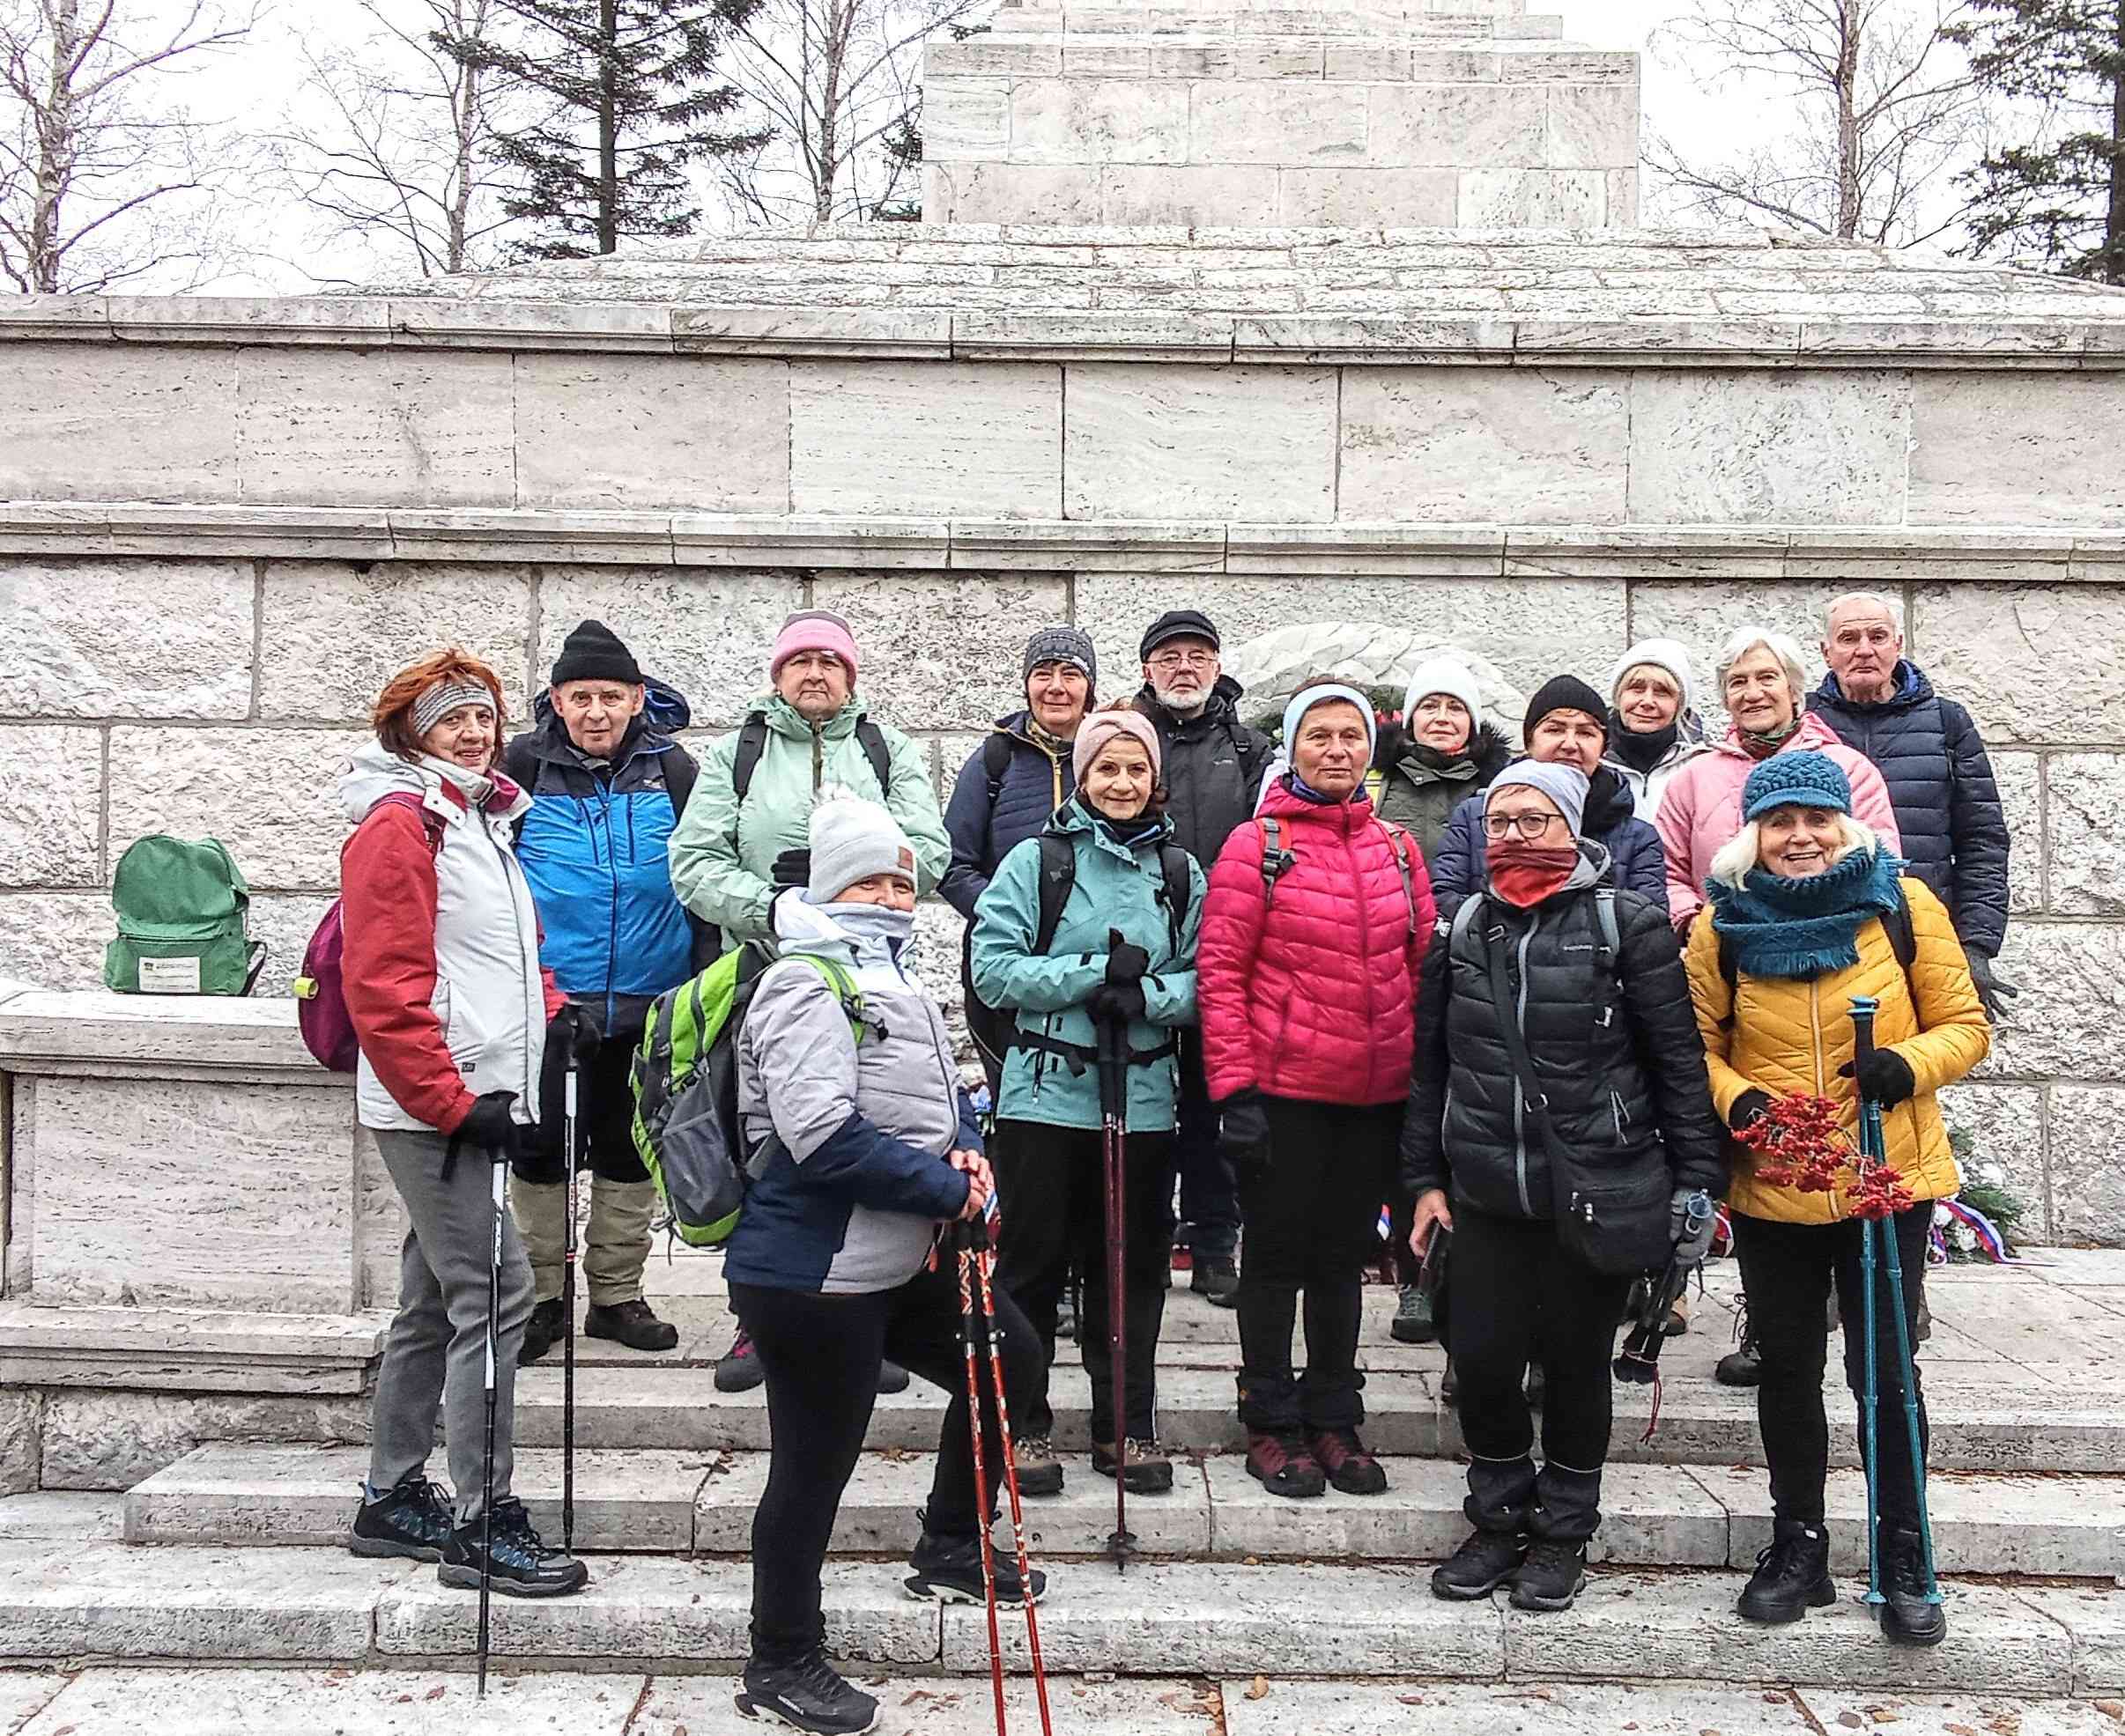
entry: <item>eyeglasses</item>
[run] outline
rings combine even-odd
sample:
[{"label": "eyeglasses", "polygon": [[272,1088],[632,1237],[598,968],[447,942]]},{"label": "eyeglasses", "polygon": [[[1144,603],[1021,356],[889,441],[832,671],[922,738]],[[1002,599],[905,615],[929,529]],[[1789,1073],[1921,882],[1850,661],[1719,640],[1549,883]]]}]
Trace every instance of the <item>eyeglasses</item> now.
[{"label": "eyeglasses", "polygon": [[1168,670],[1182,669],[1206,670],[1217,665],[1219,660],[1218,652],[1189,649],[1186,651],[1161,651],[1155,654],[1148,660],[1153,666]]},{"label": "eyeglasses", "polygon": [[1543,836],[1553,824],[1559,824],[1559,816],[1554,814],[1529,812],[1518,814],[1487,814],[1482,818],[1485,837],[1492,840],[1502,840],[1515,832],[1523,840],[1531,841]]}]

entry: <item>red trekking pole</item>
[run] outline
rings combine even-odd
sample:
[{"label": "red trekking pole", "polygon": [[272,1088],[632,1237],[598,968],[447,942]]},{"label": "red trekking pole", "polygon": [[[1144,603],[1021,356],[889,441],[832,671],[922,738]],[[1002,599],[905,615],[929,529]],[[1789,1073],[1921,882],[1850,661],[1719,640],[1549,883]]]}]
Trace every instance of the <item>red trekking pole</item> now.
[{"label": "red trekking pole", "polygon": [[968,1224],[963,1222],[953,1227],[952,1239],[958,1251],[961,1328],[972,1439],[972,1459],[977,1521],[981,1530],[981,1555],[996,1715],[999,1736],[1003,1736],[1006,1725],[1003,1676],[998,1623],[993,1541],[982,1434],[975,1303],[974,1294],[974,1254]]}]

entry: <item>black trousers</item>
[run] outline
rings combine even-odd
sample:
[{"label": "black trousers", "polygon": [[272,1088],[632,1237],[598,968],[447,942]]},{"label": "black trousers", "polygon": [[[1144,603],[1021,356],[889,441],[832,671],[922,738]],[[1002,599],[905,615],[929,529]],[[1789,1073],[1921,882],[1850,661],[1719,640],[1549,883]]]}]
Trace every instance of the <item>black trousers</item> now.
[{"label": "black trousers", "polygon": [[[1578,1541],[1591,1536],[1599,1523],[1599,1494],[1612,1422],[1612,1358],[1618,1322],[1631,1280],[1595,1272],[1560,1247],[1552,1222],[1494,1217],[1464,1206],[1455,1209],[1448,1278],[1453,1322],[1452,1350],[1459,1380],[1458,1414],[1470,1457],[1466,1513],[1477,1528]],[[1534,1424],[1523,1386],[1529,1362],[1539,1361],[1545,1378],[1540,1471],[1533,1462]]]},{"label": "black trousers", "polygon": [[1231,1161],[1220,1149],[1218,1112],[1208,1093],[1200,1028],[1189,1025],[1178,1031],[1180,1096],[1178,1104],[1174,1163],[1179,1178],[1180,1234],[1195,1257],[1233,1259],[1237,1246],[1240,1219],[1237,1179]]},{"label": "black trousers", "polygon": [[[1732,1221],[1750,1317],[1763,1368],[1757,1401],[1776,1518],[1817,1525],[1823,1522],[1829,1438],[1822,1392],[1827,1341],[1826,1303],[1833,1283],[1844,1330],[1847,1383],[1863,1415],[1864,1363],[1862,1223],[1855,1219],[1827,1224],[1792,1224],[1734,1214]],[[1880,1470],[1879,1511],[1885,1525],[1917,1526],[1916,1478],[1910,1454],[1892,1295],[1877,1239],[1877,1424]],[[1932,1203],[1923,1201],[1892,1219],[1901,1267],[1901,1301],[1914,1349]],[[1914,1362],[1912,1372],[1923,1454],[1929,1440],[1921,1379]]]},{"label": "black trousers", "polygon": [[[641,1032],[617,1032],[603,1039],[589,1062],[579,1068],[577,1135],[587,1167],[597,1177],[617,1184],[640,1184],[650,1179],[633,1141],[634,1104],[631,1076],[632,1063]],[[558,1092],[554,1103],[542,1105],[535,1154],[516,1160],[513,1171],[525,1181],[540,1185],[559,1184],[566,1177],[564,1120]]]},{"label": "black trousers", "polygon": [[[1268,1163],[1240,1177],[1240,1196],[1246,1243],[1237,1304],[1243,1363],[1239,1384],[1240,1420],[1252,1431],[1280,1433],[1356,1426],[1363,1421],[1362,1378],[1355,1365],[1365,1267],[1376,1257],[1378,1213],[1390,1190],[1403,1113],[1403,1104],[1354,1106],[1266,1098],[1270,1149]],[[1307,1363],[1303,1378],[1294,1378],[1292,1347],[1302,1290]]]},{"label": "black trousers", "polygon": [[[1100,1444],[1114,1442],[1102,1137],[1094,1132],[1025,1121],[1000,1122],[990,1156],[996,1172],[1001,1217],[997,1278],[1024,1311],[1045,1351],[1040,1374],[1023,1411],[1011,1400],[1028,1438],[1054,1432],[1047,1370],[1055,1353],[1057,1307],[1072,1269],[1081,1274],[1084,1299],[1077,1335],[1090,1385],[1092,1436]],[[1124,1437],[1141,1440],[1155,1437],[1156,1357],[1164,1306],[1171,1229],[1166,1212],[1174,1143],[1172,1134],[1132,1134],[1125,1141],[1123,1210]]]},{"label": "black trousers", "polygon": [[[944,1255],[937,1272],[924,1271],[893,1290],[858,1296],[830,1296],[733,1282],[731,1299],[753,1342],[764,1372],[771,1431],[770,1474],[752,1525],[752,1657],[762,1665],[799,1662],[823,1644],[820,1572],[840,1499],[862,1447],[875,1401],[879,1365],[886,1356],[952,1395],[942,1427],[936,1474],[923,1518],[928,1530],[943,1535],[975,1535],[997,1510],[1002,1454],[984,1350],[981,1361],[983,1461],[988,1474],[988,1514],[977,1512],[957,1261]],[[1040,1376],[1039,1352],[1023,1315],[998,1285],[995,1303],[1007,1403],[1014,1414]]]}]

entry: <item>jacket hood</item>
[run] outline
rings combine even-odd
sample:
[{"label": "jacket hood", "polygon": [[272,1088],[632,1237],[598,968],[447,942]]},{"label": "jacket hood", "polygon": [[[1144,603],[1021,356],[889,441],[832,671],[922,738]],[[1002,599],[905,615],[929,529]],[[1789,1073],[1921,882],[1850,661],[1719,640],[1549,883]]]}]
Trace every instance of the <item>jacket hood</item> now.
[{"label": "jacket hood", "polygon": [[1826,673],[1814,697],[1819,701],[1843,710],[1862,713],[1890,713],[1907,710],[1935,698],[1935,689],[1924,671],[1907,660],[1899,660],[1894,670],[1895,689],[1889,698],[1877,702],[1860,702],[1845,697],[1834,673]]},{"label": "jacket hood", "polygon": [[[1219,718],[1228,713],[1236,713],[1238,702],[1244,694],[1245,689],[1229,674],[1221,673],[1215,683],[1203,711],[1188,719],[1174,718],[1175,721],[1192,723]],[[1146,681],[1140,689],[1135,701],[1137,709],[1155,716],[1166,709],[1158,703],[1151,683]]]},{"label": "jacket hood", "polygon": [[1477,727],[1462,760],[1469,771],[1460,774],[1434,766],[1419,754],[1418,745],[1403,723],[1392,722],[1381,725],[1372,765],[1374,771],[1398,773],[1415,785],[1473,779],[1485,784],[1507,765],[1514,756],[1509,741],[1486,723]]},{"label": "jacket hood", "polygon": [[774,909],[774,921],[779,952],[783,956],[805,954],[826,957],[855,971],[867,966],[886,969],[905,979],[907,973],[894,950],[873,935],[858,934],[844,926],[834,916],[835,905],[814,905],[801,897],[777,898]]},{"label": "jacket hood", "polygon": [[[1801,714],[1797,729],[1775,750],[1780,753],[1843,745],[1841,738],[1813,711],[1805,711]],[[1717,751],[1754,763],[1753,757],[1742,744],[1738,725],[1729,724],[1727,733],[1715,745]]]},{"label": "jacket hood", "polygon": [[1336,826],[1346,831],[1356,831],[1373,818],[1373,803],[1361,785],[1351,799],[1344,802],[1322,803],[1308,801],[1292,792],[1286,774],[1275,777],[1266,785],[1255,814],[1298,822],[1307,821]]},{"label": "jacket hood", "polygon": [[[470,807],[469,792],[463,782],[426,764],[410,763],[373,739],[354,750],[338,782],[337,792],[342,809],[351,824],[358,825],[382,797],[396,793],[414,794],[427,807],[446,818]],[[530,809],[531,799],[497,769],[491,779],[492,787],[484,805],[489,816],[513,820]]]},{"label": "jacket hood", "polygon": [[1158,849],[1173,839],[1173,828],[1170,819],[1161,814],[1144,834],[1126,846],[1117,839],[1080,795],[1072,794],[1050,817],[1042,831],[1054,836],[1089,838],[1095,846],[1106,848],[1117,855],[1126,857]]},{"label": "jacket hood", "polygon": [[[677,690],[653,677],[644,678],[645,708],[630,725],[621,744],[621,758],[638,751],[661,752],[674,744],[669,737],[692,725],[691,705]],[[532,710],[536,747],[544,758],[569,750],[566,729],[552,705],[550,688],[541,688],[533,698]]]},{"label": "jacket hood", "polygon": [[[769,728],[778,735],[807,741],[814,731],[794,707],[773,691],[757,698],[748,710],[760,712]],[[848,702],[819,728],[824,739],[839,740],[852,734],[858,721],[867,714],[867,705],[862,695],[853,694]]]}]

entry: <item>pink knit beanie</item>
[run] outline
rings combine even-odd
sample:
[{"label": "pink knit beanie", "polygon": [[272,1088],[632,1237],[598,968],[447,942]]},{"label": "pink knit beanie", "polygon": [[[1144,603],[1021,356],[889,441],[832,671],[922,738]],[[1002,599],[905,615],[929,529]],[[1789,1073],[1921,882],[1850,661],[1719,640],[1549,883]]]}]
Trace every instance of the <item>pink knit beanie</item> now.
[{"label": "pink knit beanie", "polygon": [[828,653],[840,661],[848,670],[852,688],[857,675],[857,654],[852,632],[845,619],[830,610],[800,610],[787,617],[774,644],[769,671],[770,682],[777,680],[785,663],[798,654],[810,651]]},{"label": "pink knit beanie", "polygon": [[1082,784],[1086,772],[1105,744],[1118,735],[1127,735],[1142,744],[1150,760],[1154,783],[1161,777],[1161,751],[1159,734],[1150,720],[1132,708],[1093,712],[1082,720],[1073,744],[1072,762],[1074,779]]}]

